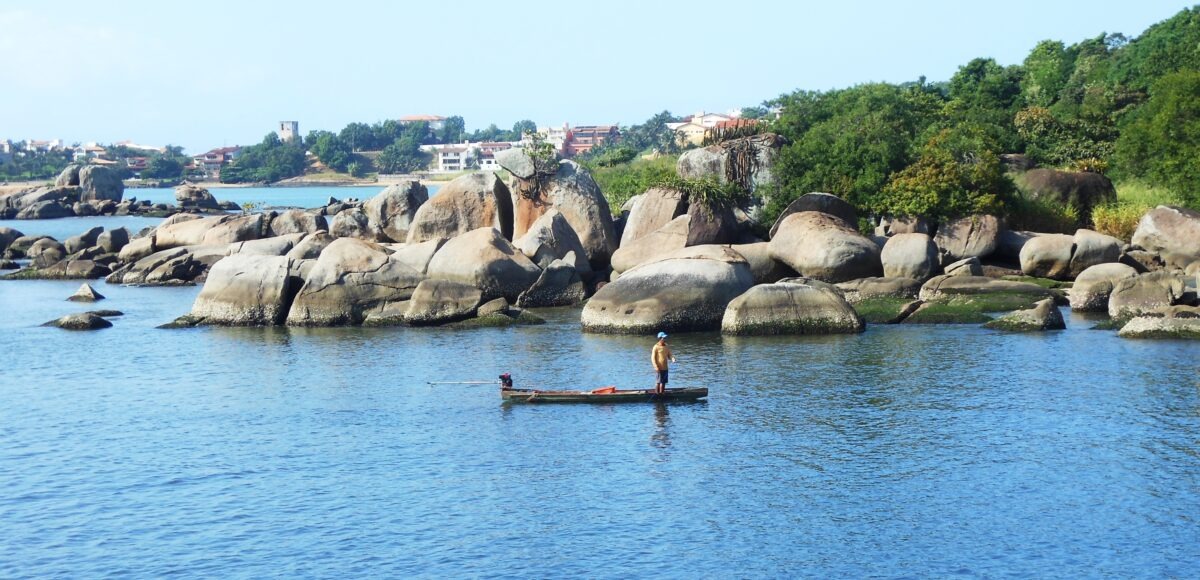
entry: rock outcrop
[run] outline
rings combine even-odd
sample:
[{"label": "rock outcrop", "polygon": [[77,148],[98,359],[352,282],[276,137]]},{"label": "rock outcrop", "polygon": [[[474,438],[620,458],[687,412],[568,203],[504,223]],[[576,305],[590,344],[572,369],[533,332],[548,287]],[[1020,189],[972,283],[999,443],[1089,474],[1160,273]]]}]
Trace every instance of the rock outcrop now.
[{"label": "rock outcrop", "polygon": [[516,301],[519,295],[533,285],[541,274],[540,269],[497,231],[490,227],[483,227],[448,240],[435,254],[429,263],[427,273],[429,278],[449,280],[470,285],[481,290],[486,301],[503,296],[511,302]]},{"label": "rock outcrop", "polygon": [[482,300],[482,295],[479,289],[469,285],[446,280],[424,280],[416,287],[409,302],[405,317],[405,322],[414,325],[438,325],[474,317]]},{"label": "rock outcrop", "polygon": [[213,195],[205,188],[189,183],[185,183],[175,188],[174,193],[175,200],[180,207],[185,210],[220,210],[220,205]]},{"label": "rock outcrop", "polygon": [[1034,199],[1051,202],[1063,207],[1072,206],[1078,209],[1080,215],[1090,216],[1093,209],[1098,205],[1116,201],[1116,191],[1111,181],[1101,174],[1089,172],[1073,172],[1048,169],[1033,169],[1024,173],[1017,179],[1018,185],[1024,193]]},{"label": "rock outcrop", "polygon": [[764,186],[768,187],[775,184],[773,169],[778,152],[785,144],[784,139],[772,132],[729,140],[715,145],[686,151],[679,158],[676,169],[679,176],[686,179],[701,179],[712,178],[724,182],[733,182],[753,192]]},{"label": "rock outcrop", "polygon": [[291,276],[292,261],[288,257],[247,254],[240,254],[223,258],[214,264],[202,289],[194,302],[190,316],[198,324],[225,326],[266,326],[282,324],[286,318],[296,290],[301,282]]},{"label": "rock outcrop", "polygon": [[291,326],[332,326],[361,324],[371,312],[409,300],[418,284],[425,278],[422,274],[388,255],[381,245],[352,238],[338,238],[328,245],[320,255],[294,300],[287,317],[287,324]]},{"label": "rock outcrop", "polygon": [[1070,267],[1070,277],[1075,278],[1090,267],[1101,264],[1118,262],[1121,256],[1122,242],[1116,238],[1086,229],[1078,229],[1074,236],[1074,252],[1071,258]]},{"label": "rock outcrop", "polygon": [[270,236],[280,236],[290,234],[311,234],[321,231],[328,232],[330,227],[324,215],[297,209],[291,209],[276,214],[269,219],[268,232]]},{"label": "rock outcrop", "polygon": [[460,176],[440,189],[437,195],[420,205],[409,224],[406,242],[412,244],[438,238],[451,238],[480,228],[489,227],[497,229],[504,238],[512,240],[513,234],[512,223],[513,217],[512,195],[505,184],[490,171]]},{"label": "rock outcrop", "polygon": [[633,202],[620,239],[620,247],[626,247],[631,243],[661,228],[678,217],[687,213],[688,203],[685,195],[677,190],[661,188],[652,188],[637,196]]},{"label": "rock outcrop", "polygon": [[121,202],[124,190],[124,184],[116,172],[105,166],[88,165],[79,169],[78,173],[79,185],[81,189],[80,200],[84,202],[106,200]]},{"label": "rock outcrop", "polygon": [[544,268],[538,278],[530,288],[520,294],[516,302],[517,307],[525,308],[567,306],[579,303],[586,297],[586,290],[578,269],[572,263],[576,261],[573,255],[566,259],[553,261]]},{"label": "rock outcrop", "polygon": [[1133,267],[1119,263],[1106,263],[1089,267],[1078,276],[1068,292],[1072,310],[1084,312],[1107,312],[1109,297],[1116,284],[1122,280],[1135,277],[1139,274]]},{"label": "rock outcrop", "polygon": [[1014,311],[999,317],[985,324],[987,328],[1010,331],[1021,332],[1056,330],[1064,330],[1066,327],[1064,319],[1060,311],[1052,299],[1047,298],[1038,302],[1032,309]]},{"label": "rock outcrop", "polygon": [[1174,306],[1161,309],[1132,319],[1121,328],[1118,335],[1123,338],[1158,339],[1200,339],[1200,307],[1188,306]]},{"label": "rock outcrop", "polygon": [[419,208],[429,200],[428,190],[419,181],[412,180],[390,185],[377,195],[363,203],[362,210],[366,214],[370,226],[380,237],[396,242],[405,242],[408,238],[408,233]]},{"label": "rock outcrop", "polygon": [[770,230],[769,237],[774,238],[776,233],[784,219],[793,214],[808,211],[813,211],[828,214],[838,218],[845,222],[848,227],[857,227],[857,213],[853,206],[839,197],[829,193],[813,192],[801,195],[787,206],[785,210],[778,217]]},{"label": "rock outcrop", "polygon": [[731,249],[717,246],[697,246],[684,249],[661,260],[641,265],[622,274],[618,280],[603,286],[586,304],[581,318],[584,331],[604,333],[650,333],[660,331],[701,331],[718,329],[729,302],[753,286],[753,275],[746,260]]},{"label": "rock outcrop", "polygon": [[1071,278],[1071,267],[1075,244],[1073,236],[1061,234],[1047,234],[1032,238],[1024,245],[1020,253],[1021,272],[1029,276],[1062,280],[1067,280]]},{"label": "rock outcrop", "polygon": [[934,241],[943,256],[942,263],[944,264],[970,257],[984,258],[992,254],[997,248],[1002,227],[999,217],[988,215],[973,215],[943,223],[938,228]]},{"label": "rock outcrop", "polygon": [[560,212],[575,231],[584,249],[584,254],[594,269],[603,269],[608,264],[619,243],[608,202],[588,171],[573,161],[560,161],[553,176],[536,175],[532,178],[518,181],[515,187],[513,235],[519,237],[524,235],[540,217],[552,208]]},{"label": "rock outcrop", "polygon": [[1108,312],[1111,319],[1122,320],[1141,315],[1174,305],[1183,295],[1186,287],[1182,279],[1166,272],[1153,272],[1119,280],[1115,283],[1108,302]]},{"label": "rock outcrop", "polygon": [[889,237],[883,248],[881,254],[883,273],[885,277],[898,277],[925,280],[931,277],[937,270],[939,263],[938,249],[931,237],[923,233],[900,233]]},{"label": "rock outcrop", "polygon": [[557,209],[551,209],[541,217],[520,237],[512,244],[527,257],[541,268],[546,268],[553,262],[571,255],[573,259],[572,266],[582,274],[592,271],[581,242],[576,233],[564,216]]},{"label": "rock outcrop", "polygon": [[770,241],[771,256],[804,276],[830,282],[838,282],[876,276],[882,273],[879,247],[871,240],[860,234],[842,220],[825,213],[808,211],[790,215],[782,221],[776,234]]},{"label": "rock outcrop", "polygon": [[92,313],[82,313],[65,316],[43,324],[42,326],[51,326],[67,330],[95,330],[112,327],[112,323],[97,315]]},{"label": "rock outcrop", "polygon": [[1131,241],[1133,245],[1144,249],[1158,255],[1168,265],[1182,269],[1191,263],[1200,259],[1200,212],[1188,209],[1169,206],[1159,206],[1142,216]]},{"label": "rock outcrop", "polygon": [[721,328],[723,333],[734,335],[792,335],[857,333],[866,330],[864,321],[839,293],[829,289],[794,283],[776,283],[755,286],[730,302],[723,316]]},{"label": "rock outcrop", "polygon": [[79,302],[94,302],[105,299],[105,297],[99,293],[88,283],[84,283],[80,287],[74,294],[67,298],[68,301]]}]

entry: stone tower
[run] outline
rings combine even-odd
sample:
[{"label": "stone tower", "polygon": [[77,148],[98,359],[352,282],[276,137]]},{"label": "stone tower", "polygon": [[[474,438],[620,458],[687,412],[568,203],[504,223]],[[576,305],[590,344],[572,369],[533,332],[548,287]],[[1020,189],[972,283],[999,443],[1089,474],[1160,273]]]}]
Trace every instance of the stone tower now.
[{"label": "stone tower", "polygon": [[300,135],[297,121],[281,121],[277,130],[278,135],[281,141],[287,142],[295,140],[300,138]]}]

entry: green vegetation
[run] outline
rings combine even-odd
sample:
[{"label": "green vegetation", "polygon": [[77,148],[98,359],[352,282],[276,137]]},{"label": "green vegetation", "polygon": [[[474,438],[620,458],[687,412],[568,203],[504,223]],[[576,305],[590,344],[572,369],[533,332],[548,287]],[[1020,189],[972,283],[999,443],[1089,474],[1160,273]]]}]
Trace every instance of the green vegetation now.
[{"label": "green vegetation", "polygon": [[869,324],[893,324],[899,320],[906,307],[914,301],[910,298],[898,297],[878,297],[859,301],[853,304],[855,311]]},{"label": "green vegetation", "polygon": [[591,171],[594,179],[604,194],[613,213],[619,214],[621,206],[632,197],[645,192],[656,184],[676,175],[677,156],[662,156],[649,159],[639,158],[626,163],[607,166],[599,166],[589,162],[584,162]]},{"label": "green vegetation", "polygon": [[1000,153],[1023,153],[1039,164],[1067,169],[1111,173],[1118,181],[1141,180],[1169,190],[1174,201],[1200,208],[1200,70],[1200,7],[1184,10],[1132,40],[1120,34],[1100,35],[1069,46],[1049,39],[1036,45],[1021,65],[1004,67],[989,59],[976,59],[964,65],[947,83],[929,84],[924,79],[899,85],[875,83],[824,92],[798,91],[770,102],[783,111],[770,128],[789,140],[778,158],[779,194],[773,195],[763,218],[769,222],[797,196],[812,191],[826,191],[846,198],[864,214],[905,213],[945,218],[981,211],[998,212],[1032,229],[1065,231],[1091,220],[1111,225],[1116,208],[1098,208],[1096,216],[1079,215],[1075,210],[1033,203],[1018,196],[998,162]]},{"label": "green vegetation", "polygon": [[953,299],[949,301],[931,301],[924,304],[902,322],[910,324],[976,324],[988,322],[992,319],[974,301]]},{"label": "green vegetation", "polygon": [[651,182],[651,186],[659,188],[678,191],[684,194],[689,203],[701,205],[708,208],[735,207],[744,205],[750,198],[750,193],[733,183],[721,182],[713,178],[703,179],[685,179],[673,174]]},{"label": "green vegetation", "polygon": [[305,146],[299,140],[286,142],[281,141],[276,133],[272,132],[267,135],[260,144],[243,148],[238,158],[232,163],[221,170],[220,178],[222,183],[238,183],[273,182],[301,175],[306,167]]},{"label": "green vegetation", "polygon": [[1063,289],[1072,287],[1073,283],[1061,281],[1045,278],[1041,278],[1029,276],[1002,276],[1003,280],[1028,283],[1049,289]]}]

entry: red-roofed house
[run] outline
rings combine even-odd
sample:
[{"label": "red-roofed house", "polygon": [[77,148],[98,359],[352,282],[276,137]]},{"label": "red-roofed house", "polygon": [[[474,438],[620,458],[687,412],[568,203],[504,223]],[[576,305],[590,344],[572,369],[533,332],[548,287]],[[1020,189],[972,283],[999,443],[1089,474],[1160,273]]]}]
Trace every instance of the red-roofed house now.
[{"label": "red-roofed house", "polygon": [[241,146],[233,146],[214,149],[202,154],[193,157],[194,167],[198,170],[203,172],[206,178],[220,179],[220,168],[236,159],[240,154],[241,150]]}]

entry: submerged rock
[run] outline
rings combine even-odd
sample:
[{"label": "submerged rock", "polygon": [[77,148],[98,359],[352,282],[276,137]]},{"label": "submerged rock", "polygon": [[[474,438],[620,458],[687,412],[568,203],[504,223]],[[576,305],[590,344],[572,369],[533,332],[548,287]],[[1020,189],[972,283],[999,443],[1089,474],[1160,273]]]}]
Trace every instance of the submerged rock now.
[{"label": "submerged rock", "polygon": [[91,313],[81,313],[62,317],[58,319],[44,323],[42,326],[50,326],[68,330],[94,330],[112,327],[112,323],[101,317]]},{"label": "submerged rock", "polygon": [[1015,311],[1002,316],[985,324],[986,327],[994,329],[1020,332],[1031,331],[1062,330],[1066,328],[1065,322],[1059,309],[1050,298],[1039,301],[1032,309]]}]

